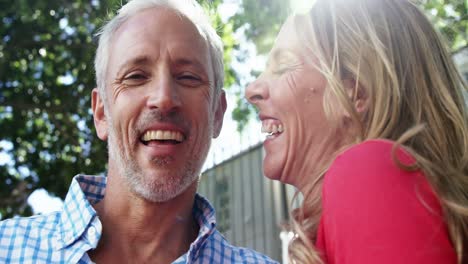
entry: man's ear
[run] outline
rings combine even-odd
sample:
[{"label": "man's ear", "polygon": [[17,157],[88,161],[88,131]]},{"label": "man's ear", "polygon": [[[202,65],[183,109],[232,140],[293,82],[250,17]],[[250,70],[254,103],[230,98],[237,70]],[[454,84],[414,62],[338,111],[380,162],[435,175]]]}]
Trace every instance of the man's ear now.
[{"label": "man's ear", "polygon": [[96,130],[98,136],[101,140],[106,141],[108,137],[108,124],[104,108],[104,103],[102,99],[99,94],[98,88],[94,88],[92,92],[92,107],[94,123]]},{"label": "man's ear", "polygon": [[222,128],[224,115],[226,110],[227,106],[226,98],[224,90],[222,90],[219,95],[217,100],[218,100],[216,109],[215,110],[214,123],[214,127],[213,138],[217,138],[218,137],[220,133]]},{"label": "man's ear", "polygon": [[369,103],[369,98],[367,90],[359,83],[354,79],[344,79],[343,82],[344,87],[348,96],[353,104],[355,109],[358,114],[362,114],[368,111]]}]

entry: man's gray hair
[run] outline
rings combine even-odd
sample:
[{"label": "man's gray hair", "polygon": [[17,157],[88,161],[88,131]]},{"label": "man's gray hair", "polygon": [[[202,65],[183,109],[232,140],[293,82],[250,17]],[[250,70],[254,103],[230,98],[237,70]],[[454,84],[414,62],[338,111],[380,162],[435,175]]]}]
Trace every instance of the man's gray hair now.
[{"label": "man's gray hair", "polygon": [[207,42],[213,69],[214,79],[215,99],[223,88],[224,78],[223,51],[223,45],[221,39],[217,34],[215,30],[211,25],[209,18],[205,13],[202,7],[194,0],[131,0],[118,11],[117,15],[104,25],[100,32],[98,33],[99,41],[95,59],[95,67],[97,87],[100,95],[105,104],[107,104],[107,97],[105,89],[106,85],[106,74],[108,65],[110,46],[111,41],[116,31],[131,17],[137,13],[152,8],[168,8],[184,16],[196,26],[200,34]]}]

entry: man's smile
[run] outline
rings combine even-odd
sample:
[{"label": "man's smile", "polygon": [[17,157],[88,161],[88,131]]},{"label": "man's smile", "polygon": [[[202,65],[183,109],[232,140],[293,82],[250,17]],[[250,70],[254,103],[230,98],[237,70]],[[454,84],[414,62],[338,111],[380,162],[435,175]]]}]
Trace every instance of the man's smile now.
[{"label": "man's smile", "polygon": [[166,144],[178,144],[184,141],[185,137],[184,136],[181,132],[170,130],[147,130],[140,139],[144,145],[149,145],[153,143]]}]

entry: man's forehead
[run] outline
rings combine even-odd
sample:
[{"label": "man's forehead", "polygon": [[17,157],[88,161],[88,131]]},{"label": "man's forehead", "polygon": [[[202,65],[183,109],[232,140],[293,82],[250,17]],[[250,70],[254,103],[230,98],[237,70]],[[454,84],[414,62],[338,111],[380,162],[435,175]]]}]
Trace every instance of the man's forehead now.
[{"label": "man's forehead", "polygon": [[[175,10],[162,6],[160,7],[153,7],[142,10],[132,15],[125,21],[121,24],[114,34],[114,38],[118,38],[122,34],[130,32],[136,35],[144,33],[148,33],[151,31],[176,37],[190,39],[193,41],[197,39],[204,42],[205,40],[194,23],[186,17]],[[182,34],[176,34],[178,33],[184,33]]]},{"label": "man's forehead", "polygon": [[171,53],[171,59],[181,64],[192,64],[198,66],[210,63],[208,43],[199,32],[195,25],[185,17],[173,10],[161,7],[162,8],[151,8],[137,13],[127,20],[115,33],[113,37],[111,51],[114,56],[122,54],[128,60],[140,60],[143,58],[157,56],[154,51],[168,49]]},{"label": "man's forehead", "polygon": [[[194,54],[189,54],[185,56],[182,53],[177,55],[170,58],[172,65],[176,67],[191,66],[195,68],[207,70],[207,63],[202,60],[198,59]],[[150,66],[156,63],[157,59],[153,56],[145,54],[139,55],[135,53],[135,56],[131,56],[124,60],[119,64],[117,68],[122,68],[125,66],[138,65],[143,66],[145,65]]]}]

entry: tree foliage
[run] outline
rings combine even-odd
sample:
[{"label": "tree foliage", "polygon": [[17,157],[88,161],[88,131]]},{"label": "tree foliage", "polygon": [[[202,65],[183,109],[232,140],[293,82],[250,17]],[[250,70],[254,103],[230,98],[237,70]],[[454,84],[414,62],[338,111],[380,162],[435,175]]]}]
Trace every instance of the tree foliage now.
[{"label": "tree foliage", "polygon": [[453,53],[468,46],[468,0],[425,0],[420,3],[420,5],[426,12],[428,16],[439,31],[440,31],[447,41],[450,48]]},{"label": "tree foliage", "polygon": [[[94,36],[100,27],[120,5],[121,1],[113,0],[56,0],[52,1],[40,0],[24,0],[8,1],[0,0],[0,110],[0,218],[6,218],[15,215],[27,215],[32,212],[26,201],[31,192],[39,188],[44,188],[50,193],[64,198],[72,177],[79,173],[97,174],[105,172],[107,157],[106,144],[96,137],[90,107],[90,94],[95,85],[95,80],[93,63],[97,41]],[[210,11],[213,22],[226,44],[225,61],[230,61],[230,51],[235,44],[232,37],[232,24],[223,24],[217,12]],[[226,83],[231,84],[237,81],[233,71],[227,66]],[[220,0],[204,4],[208,8],[215,9]]]}]

